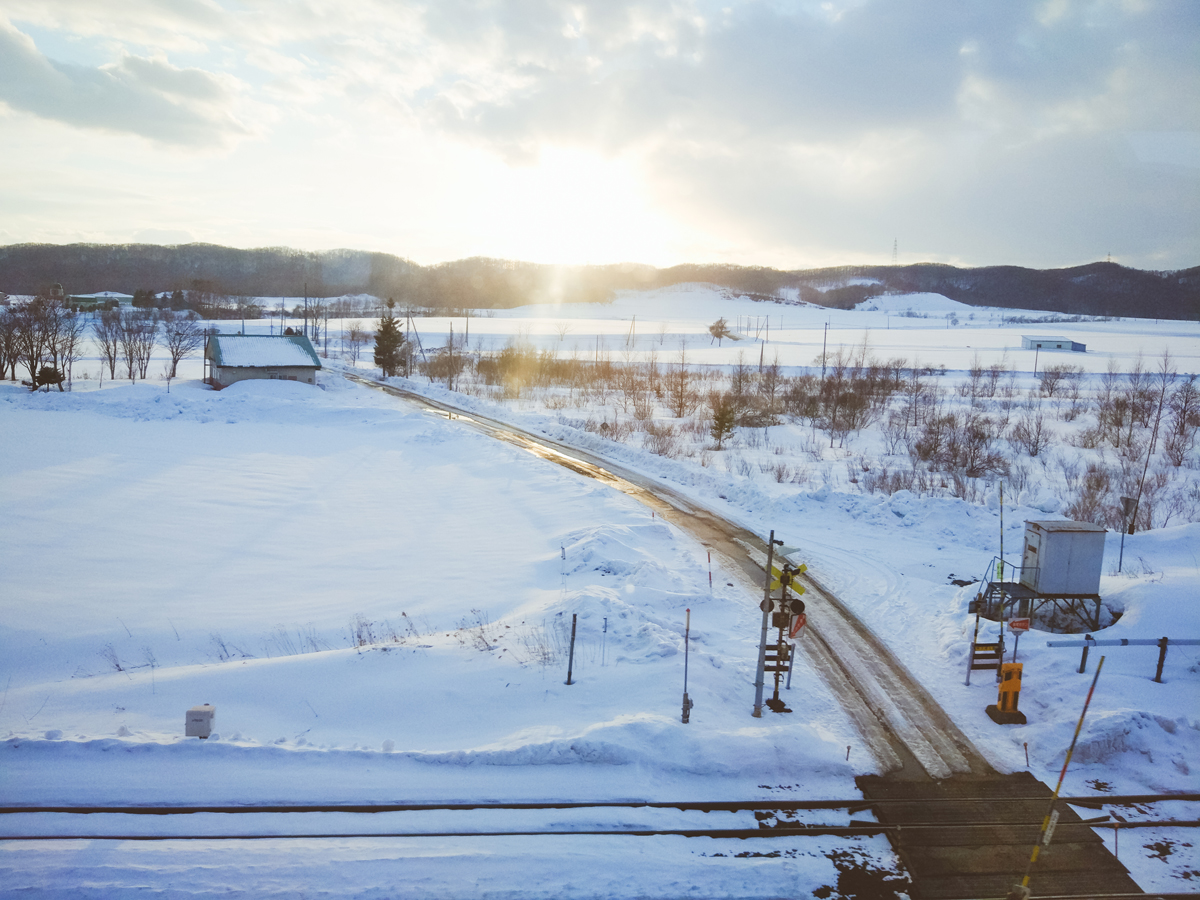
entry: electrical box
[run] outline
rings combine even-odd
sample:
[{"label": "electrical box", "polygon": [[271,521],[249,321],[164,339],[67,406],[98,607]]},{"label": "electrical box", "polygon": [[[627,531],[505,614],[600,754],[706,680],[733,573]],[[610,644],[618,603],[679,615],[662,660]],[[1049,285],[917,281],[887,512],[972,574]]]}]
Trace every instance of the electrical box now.
[{"label": "electrical box", "polygon": [[208,703],[193,707],[187,711],[185,719],[185,736],[206,739],[211,735],[215,719],[215,707]]},{"label": "electrical box", "polygon": [[1027,521],[1022,558],[1022,571],[1020,583],[1040,594],[1061,596],[1098,594],[1104,551],[1105,529],[1101,526],[1083,522],[1061,521]]}]

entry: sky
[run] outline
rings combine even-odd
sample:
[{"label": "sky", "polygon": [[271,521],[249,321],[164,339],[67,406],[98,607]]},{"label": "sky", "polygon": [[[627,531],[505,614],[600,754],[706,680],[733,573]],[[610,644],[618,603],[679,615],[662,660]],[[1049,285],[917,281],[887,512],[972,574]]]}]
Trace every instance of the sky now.
[{"label": "sky", "polygon": [[986,2],[935,0],[573,0],[354,0],[0,0],[0,242],[208,242],[241,247],[354,248],[389,252],[427,264],[477,255],[556,263],[731,263],[789,268],[917,261],[1059,267],[1106,259],[1149,270],[1200,265],[1200,4],[1187,0],[1061,0]]}]

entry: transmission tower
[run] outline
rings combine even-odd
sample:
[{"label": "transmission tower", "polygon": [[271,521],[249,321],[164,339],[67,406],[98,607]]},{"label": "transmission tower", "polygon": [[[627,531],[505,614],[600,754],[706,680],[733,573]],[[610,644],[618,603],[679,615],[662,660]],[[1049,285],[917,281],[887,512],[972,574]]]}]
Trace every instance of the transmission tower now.
[{"label": "transmission tower", "polygon": [[898,260],[898,239],[895,238],[893,246],[892,265],[896,267]]}]

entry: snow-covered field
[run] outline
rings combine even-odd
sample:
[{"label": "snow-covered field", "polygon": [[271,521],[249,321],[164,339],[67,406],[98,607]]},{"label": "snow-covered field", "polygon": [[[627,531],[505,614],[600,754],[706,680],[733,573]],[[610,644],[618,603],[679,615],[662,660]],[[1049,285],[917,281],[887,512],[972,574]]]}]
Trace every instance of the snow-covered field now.
[{"label": "snow-covered field", "polygon": [[[760,599],[717,566],[711,592],[705,549],[629,497],[416,407],[344,381],[332,359],[317,390],[289,383],[243,383],[216,394],[199,383],[199,360],[190,359],[175,382],[104,383],[76,377],[74,392],[30,394],[18,385],[0,386],[0,684],[0,798],[7,804],[694,800],[854,796],[854,775],[877,770],[845,716],[801,656],[788,700],[795,714],[750,718]],[[404,385],[616,458],[764,535],[772,528],[899,655],[996,767],[1056,780],[1099,655],[1108,656],[1064,790],[1067,795],[1193,791],[1200,760],[1200,654],[1194,646],[1171,648],[1160,685],[1153,682],[1157,648],[1093,649],[1087,675],[1077,673],[1078,651],[1046,648],[1046,632],[1023,637],[1025,728],[995,726],[984,712],[996,689],[986,676],[964,685],[974,588],[951,582],[977,578],[999,549],[999,509],[992,482],[974,503],[945,495],[866,493],[845,479],[844,458],[824,453],[806,481],[781,481],[605,439],[577,423],[607,410],[554,411],[530,396],[502,403],[481,390],[468,397],[415,377]],[[461,838],[266,842],[243,849],[212,843],[0,842],[0,895],[96,896],[182,892],[191,878],[207,891],[348,896],[803,896],[836,882],[845,857],[895,864],[884,839],[730,840],[577,836],[534,840]],[[876,298],[877,311],[833,311],[755,303],[699,288],[623,296],[610,306],[527,308],[454,323],[482,353],[519,338],[570,357],[606,351],[665,363],[686,339],[689,364],[711,367],[757,362],[756,328],[783,367],[811,366],[827,341],[948,368],[953,383],[981,352],[987,364],[1006,355],[1025,391],[1035,383],[1019,334],[1066,334],[1089,345],[1066,361],[1097,372],[1170,353],[1181,373],[1200,372],[1200,327],[1143,321],[1002,325],[1000,311],[973,310],[939,297]],[[1109,533],[1100,592],[1120,619],[1098,637],[1200,639],[1200,524],[1179,524],[1126,537],[1123,574],[1115,574],[1120,535]],[[1146,889],[1185,890],[1200,873],[1192,831],[1127,831],[1119,855]],[[1056,517],[1042,492],[1028,490],[1004,510],[1006,548],[1019,547],[1025,520]],[[216,705],[218,740],[183,739],[184,710],[205,701]],[[786,423],[735,438],[736,453],[797,440]],[[690,725],[680,723],[685,609],[691,609]],[[671,812],[626,810],[609,825],[674,828]],[[25,816],[0,823],[10,835],[73,827]],[[746,339],[710,347],[706,327],[723,315]],[[445,342],[451,320],[419,320],[426,347]],[[573,685],[565,685],[571,615],[579,616]],[[753,827],[753,816],[731,816],[703,827]],[[452,823],[430,816],[418,830],[453,830]],[[599,823],[564,813],[553,822]],[[327,820],[316,829],[363,828]]]}]

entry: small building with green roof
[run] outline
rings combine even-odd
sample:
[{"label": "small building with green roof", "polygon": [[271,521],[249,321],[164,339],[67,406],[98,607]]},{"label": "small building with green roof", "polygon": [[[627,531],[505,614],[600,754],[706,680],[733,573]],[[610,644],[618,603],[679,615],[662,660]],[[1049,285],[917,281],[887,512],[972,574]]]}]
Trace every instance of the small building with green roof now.
[{"label": "small building with green roof", "polygon": [[302,335],[234,335],[210,335],[206,340],[204,355],[204,381],[219,390],[238,381],[254,379],[295,381],[316,385],[316,372],[322,368],[318,355],[309,339]]}]

